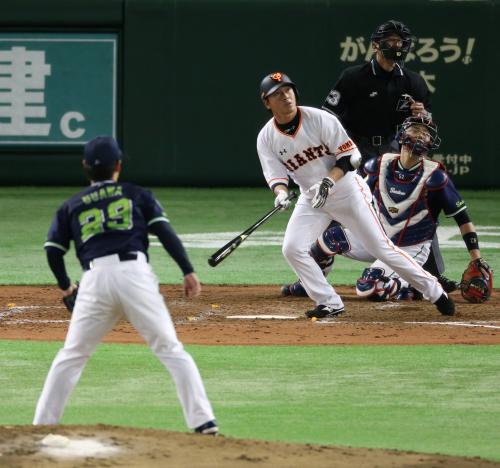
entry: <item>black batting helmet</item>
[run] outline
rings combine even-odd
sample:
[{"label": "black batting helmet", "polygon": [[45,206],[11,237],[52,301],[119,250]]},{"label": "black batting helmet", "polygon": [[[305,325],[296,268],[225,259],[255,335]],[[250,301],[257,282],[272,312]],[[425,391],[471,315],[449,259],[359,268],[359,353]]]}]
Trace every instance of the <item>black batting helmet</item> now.
[{"label": "black batting helmet", "polygon": [[[372,42],[378,43],[382,52],[386,58],[399,61],[405,59],[411,48],[414,39],[410,30],[404,23],[394,20],[390,20],[378,26],[371,36]],[[387,45],[384,40],[392,34],[396,34],[401,37],[403,44],[401,48],[392,48]]]},{"label": "black batting helmet", "polygon": [[278,89],[283,86],[290,86],[294,91],[296,98],[298,98],[298,93],[296,85],[292,81],[289,76],[281,72],[275,72],[265,76],[262,80],[260,86],[260,96],[263,100],[268,97]]}]

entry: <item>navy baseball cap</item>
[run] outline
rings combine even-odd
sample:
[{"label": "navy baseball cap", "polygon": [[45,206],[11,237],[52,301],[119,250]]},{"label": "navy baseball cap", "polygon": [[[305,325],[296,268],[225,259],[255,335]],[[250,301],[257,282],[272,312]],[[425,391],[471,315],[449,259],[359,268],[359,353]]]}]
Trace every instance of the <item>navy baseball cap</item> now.
[{"label": "navy baseball cap", "polygon": [[109,136],[98,136],[86,144],[84,148],[84,161],[88,166],[111,165],[122,158],[122,152],[118,144],[114,138]]}]

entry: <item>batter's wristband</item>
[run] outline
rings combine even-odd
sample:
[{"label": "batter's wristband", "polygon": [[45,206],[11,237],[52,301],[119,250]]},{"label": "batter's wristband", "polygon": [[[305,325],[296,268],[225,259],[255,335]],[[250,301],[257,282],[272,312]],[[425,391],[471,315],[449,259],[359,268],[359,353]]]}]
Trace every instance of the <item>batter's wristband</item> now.
[{"label": "batter's wristband", "polygon": [[[270,188],[273,192],[274,194],[274,190],[276,187],[281,185],[287,188],[288,188],[288,185],[282,181],[281,182],[277,182],[270,185]],[[284,190],[283,188],[282,190]]]},{"label": "batter's wristband", "polygon": [[478,237],[476,232],[471,232],[467,233],[462,236],[466,246],[469,252],[470,251],[475,249],[479,249]]}]

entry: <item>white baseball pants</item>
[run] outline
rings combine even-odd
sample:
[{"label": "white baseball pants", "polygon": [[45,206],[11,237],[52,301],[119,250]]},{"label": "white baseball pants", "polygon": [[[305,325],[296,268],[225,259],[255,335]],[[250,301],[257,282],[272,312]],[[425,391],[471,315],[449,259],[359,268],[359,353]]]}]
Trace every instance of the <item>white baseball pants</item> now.
[{"label": "white baseball pants", "polygon": [[372,198],[371,191],[363,179],[353,172],[349,172],[335,184],[324,206],[318,209],[312,208],[310,194],[301,194],[290,219],[286,230],[283,245],[283,254],[292,268],[300,279],[309,296],[318,305],[327,305],[338,308],[343,306],[342,300],[325,278],[320,268],[309,254],[309,247],[323,232],[333,219],[341,223],[364,247],[371,256],[385,263],[403,279],[422,293],[426,299],[435,302],[444,293],[436,278],[424,271],[420,265],[401,249],[395,246],[385,233],[371,204]]},{"label": "white baseball pants", "polygon": [[92,268],[83,274],[76,302],[63,348],[57,354],[48,373],[42,392],[37,404],[33,424],[38,425],[46,425],[59,423],[68,399],[79,379],[88,359],[104,336],[124,315],[142,336],[155,354],[173,377],[188,427],[195,428],[215,418],[196,364],[178,339],[169,313],[159,289],[158,279],[147,262],[145,255],[139,252],[137,260],[127,261],[120,261],[117,254],[95,259],[92,263]]}]

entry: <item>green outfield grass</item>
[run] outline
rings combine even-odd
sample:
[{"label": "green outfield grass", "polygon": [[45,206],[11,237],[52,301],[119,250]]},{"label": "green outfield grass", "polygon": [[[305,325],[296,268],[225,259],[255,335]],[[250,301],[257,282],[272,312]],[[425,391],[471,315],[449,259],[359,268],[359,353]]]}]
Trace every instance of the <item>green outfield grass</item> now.
[{"label": "green outfield grass", "polygon": [[[66,198],[78,191],[79,188],[13,187],[0,189],[0,237],[2,241],[2,268],[0,272],[0,284],[52,284],[54,280],[47,266],[42,246],[49,226],[56,209]],[[273,207],[273,196],[267,188],[209,189],[155,188],[154,192],[163,205],[174,227],[181,235],[199,233],[242,232]],[[217,248],[187,248],[202,282],[209,284],[229,283],[238,284],[275,284],[293,280],[294,276],[282,255],[280,245],[249,247],[247,242],[216,268],[209,267],[206,260]],[[478,225],[497,226],[496,236],[481,237],[480,241],[500,242],[500,217],[498,209],[500,202],[500,190],[492,191],[462,191],[474,223]],[[177,283],[181,281],[180,270],[160,247],[152,247],[150,251],[152,263],[162,283]],[[338,257],[331,280],[337,284],[353,284],[365,264]],[[458,280],[469,258],[465,247],[443,250],[448,276]],[[259,235],[262,231],[283,232],[285,228],[290,212],[276,214],[252,236]],[[500,256],[497,249],[485,249],[481,251],[496,272],[500,270]],[[69,273],[74,280],[82,274],[72,249],[66,257]],[[443,225],[453,226],[455,221],[442,218]],[[457,240],[461,240],[457,228]],[[219,246],[226,242],[221,240]]]},{"label": "green outfield grass", "polygon": [[[198,363],[223,433],[234,437],[341,445],[357,447],[376,447],[481,457],[500,460],[500,396],[500,346],[456,346],[309,346],[305,347],[283,346],[240,347],[192,346],[187,347]],[[98,423],[187,431],[172,381],[145,345],[101,345],[90,361],[64,415],[64,424],[93,424]],[[0,424],[29,424],[47,371],[60,343],[0,341]]]},{"label": "green outfield grass", "polygon": [[[500,432],[500,346],[282,346],[240,347],[188,346],[198,363],[224,434],[235,437],[409,450],[500,459],[498,436]],[[105,424],[186,430],[172,381],[147,348],[140,345],[101,345],[90,361],[63,419],[66,424]],[[42,247],[50,222],[57,208],[77,188],[0,188],[0,237],[2,241],[2,264],[0,284],[54,284]],[[154,190],[179,235],[230,232],[241,232],[273,207],[273,197],[267,189],[158,189]],[[46,374],[60,343],[0,341],[0,424],[29,424]],[[295,279],[277,246],[251,246],[249,241],[216,269],[210,268],[205,261],[216,248],[187,248],[202,281],[211,284],[277,284]],[[499,191],[478,192],[463,191],[475,225],[496,226],[488,236],[481,237],[480,242],[500,242]],[[180,270],[160,247],[151,247],[152,263],[162,283],[180,283]],[[365,265],[338,257],[331,281],[338,284],[352,284]],[[443,250],[449,276],[458,279],[469,258],[464,247]],[[277,214],[255,234],[283,233],[290,212]],[[482,253],[495,270],[499,271],[500,259],[497,248],[483,249]],[[81,273],[72,249],[66,257],[72,279],[78,279]],[[443,225],[454,226],[453,221],[443,219]]]}]

